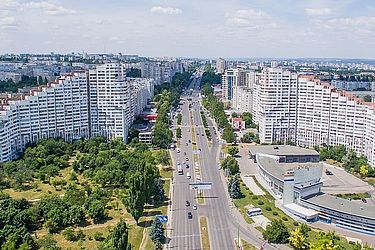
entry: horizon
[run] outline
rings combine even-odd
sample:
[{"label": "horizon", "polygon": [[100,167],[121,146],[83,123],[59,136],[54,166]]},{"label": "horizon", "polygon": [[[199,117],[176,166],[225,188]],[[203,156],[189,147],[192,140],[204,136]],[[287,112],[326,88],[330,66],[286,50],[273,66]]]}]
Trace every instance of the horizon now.
[{"label": "horizon", "polygon": [[11,53],[18,54],[24,51],[34,54],[44,51],[60,51],[64,54],[74,51],[117,51],[128,51],[132,54],[149,55],[149,57],[163,57],[212,58],[222,57],[228,58],[248,58],[320,58],[375,59],[375,51],[371,49],[375,41],[375,2],[370,0],[327,0],[309,1],[285,0],[281,2],[274,0],[254,0],[250,1],[238,0],[229,2],[222,0],[215,1],[209,0],[204,2],[196,0],[185,2],[175,0],[129,1],[109,0],[105,2],[83,0],[79,1],[67,0],[43,0],[39,1],[23,0],[1,0],[0,5],[0,38],[2,42],[0,53]]}]

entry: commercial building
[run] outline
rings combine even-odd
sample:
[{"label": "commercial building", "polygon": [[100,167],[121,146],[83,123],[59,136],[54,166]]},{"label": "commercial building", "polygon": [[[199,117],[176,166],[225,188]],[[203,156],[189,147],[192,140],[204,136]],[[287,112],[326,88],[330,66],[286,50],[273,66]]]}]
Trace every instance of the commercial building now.
[{"label": "commercial building", "polygon": [[250,158],[254,160],[257,165],[259,176],[259,182],[275,196],[281,200],[284,209],[290,213],[309,222],[317,221],[317,220],[350,230],[368,234],[375,235],[375,205],[363,203],[360,204],[352,201],[321,193],[322,181],[321,179],[322,175],[323,165],[319,161],[319,155],[316,151],[308,149],[285,145],[268,145],[266,146],[250,146],[249,151]]},{"label": "commercial building", "polygon": [[321,193],[305,197],[300,201],[303,206],[313,210],[318,211],[318,220],[346,229],[350,230],[375,236],[375,206],[365,203],[359,204],[354,201],[349,200]]},{"label": "commercial building", "polygon": [[274,194],[282,199],[284,205],[292,203],[298,203],[301,198],[306,197],[312,194],[319,193],[322,185],[321,179],[322,173],[322,163],[319,163],[319,155],[316,151],[287,145],[272,145],[270,146],[250,146],[249,151],[250,157],[257,163],[259,175],[263,178],[268,187]]},{"label": "commercial building", "polygon": [[0,162],[15,159],[24,148],[26,144],[31,143],[43,138],[62,138],[67,141],[82,138],[88,138],[92,136],[102,135],[109,139],[120,138],[126,141],[129,129],[136,116],[139,115],[153,95],[153,79],[126,79],[123,67],[115,62],[98,66],[88,72],[82,71],[72,73],[61,77],[45,86],[41,86],[31,89],[28,94],[9,95],[0,100]]}]

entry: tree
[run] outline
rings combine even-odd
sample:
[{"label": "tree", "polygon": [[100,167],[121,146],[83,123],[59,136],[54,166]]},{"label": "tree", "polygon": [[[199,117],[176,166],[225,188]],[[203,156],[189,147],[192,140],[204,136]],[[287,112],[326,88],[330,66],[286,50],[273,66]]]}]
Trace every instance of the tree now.
[{"label": "tree", "polygon": [[128,182],[128,188],[125,195],[122,199],[123,204],[125,205],[127,210],[133,217],[137,223],[138,224],[139,217],[140,218],[143,214],[144,206],[148,197],[145,194],[145,188],[143,179],[141,173],[137,172],[133,172],[128,175],[127,184]]},{"label": "tree", "polygon": [[233,158],[238,152],[239,154],[239,148],[237,147],[229,147],[228,150],[228,154],[230,154]]},{"label": "tree", "polygon": [[250,142],[254,141],[255,136],[253,132],[249,132],[249,133],[244,134],[242,138],[241,139],[242,142],[245,143],[252,143]]},{"label": "tree", "polygon": [[366,165],[362,165],[360,168],[360,174],[363,176],[367,176],[367,175],[369,172],[369,167]]},{"label": "tree", "polygon": [[164,228],[162,224],[159,219],[155,217],[153,221],[151,226],[150,237],[153,242],[154,242],[156,249],[160,250],[162,249],[162,245],[164,241],[165,237],[164,236]]},{"label": "tree", "polygon": [[236,199],[241,198],[241,196],[240,183],[238,174],[236,174],[236,175],[230,178],[228,184],[228,191],[231,198]]},{"label": "tree", "polygon": [[223,134],[223,138],[227,143],[231,143],[235,141],[235,136],[234,132],[232,128],[228,123],[227,126],[225,126]]},{"label": "tree", "polygon": [[166,149],[172,142],[173,135],[171,130],[170,132],[168,125],[164,123],[159,121],[160,122],[157,121],[155,125],[153,136],[153,144],[154,144],[159,147],[162,148]]},{"label": "tree", "polygon": [[247,129],[248,128],[254,127],[252,116],[252,114],[248,112],[245,112],[241,114],[242,121],[243,120],[245,121],[245,125]]},{"label": "tree", "polygon": [[356,167],[357,160],[358,160],[356,152],[353,150],[349,150],[347,154],[342,158],[343,167],[347,170],[355,169]]},{"label": "tree", "polygon": [[227,156],[222,162],[222,168],[225,169],[229,169],[231,175],[235,175],[235,174],[239,173],[239,165],[237,161],[234,157],[230,156]]},{"label": "tree", "polygon": [[336,242],[338,241],[337,236],[333,233],[327,233],[321,232],[319,238],[316,242],[310,244],[310,249],[313,250],[336,250],[341,249],[341,246]]},{"label": "tree", "polygon": [[123,250],[130,249],[130,245],[128,241],[128,230],[125,221],[122,220],[121,219],[111,233],[110,237],[111,239],[112,245],[114,250]]},{"label": "tree", "polygon": [[283,222],[282,220],[274,220],[270,223],[272,224],[267,225],[266,230],[263,232],[263,236],[266,241],[267,239],[269,243],[273,243],[284,244],[288,242],[288,239],[290,235],[288,230],[286,226]]},{"label": "tree", "polygon": [[289,244],[293,247],[298,250],[302,250],[309,249],[309,245],[307,241],[306,235],[303,234],[301,230],[302,229],[298,227],[292,231],[289,237]]},{"label": "tree", "polygon": [[177,128],[176,131],[176,136],[179,140],[180,139],[182,135],[181,128]]},{"label": "tree", "polygon": [[372,102],[372,97],[369,95],[365,95],[363,98],[364,102]]},{"label": "tree", "polygon": [[95,223],[107,217],[107,211],[105,207],[105,203],[103,201],[99,200],[94,200],[90,202],[87,209],[86,210],[87,214],[92,218]]}]

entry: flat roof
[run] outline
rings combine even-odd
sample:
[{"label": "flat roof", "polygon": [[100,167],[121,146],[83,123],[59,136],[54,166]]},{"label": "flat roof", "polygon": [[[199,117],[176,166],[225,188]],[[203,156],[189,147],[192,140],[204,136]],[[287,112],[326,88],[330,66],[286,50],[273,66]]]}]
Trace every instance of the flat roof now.
[{"label": "flat roof", "polygon": [[252,145],[250,146],[249,147],[249,151],[252,155],[256,155],[258,153],[268,154],[272,155],[281,156],[285,156],[292,155],[290,156],[298,155],[302,156],[304,155],[308,155],[319,156],[319,154],[317,151],[300,147],[288,145]]},{"label": "flat roof", "polygon": [[291,203],[283,206],[286,207],[286,208],[296,212],[297,213],[301,215],[303,215],[309,218],[312,217],[316,216],[319,214],[315,210],[306,208],[294,203]]},{"label": "flat roof", "polygon": [[277,178],[283,181],[284,179],[284,173],[289,170],[294,170],[304,168],[308,169],[309,168],[319,167],[319,166],[323,164],[318,162],[298,163],[279,163],[275,156],[264,154],[258,154],[257,158],[258,164],[260,164],[268,173]]},{"label": "flat roof", "polygon": [[303,199],[311,203],[334,210],[353,215],[369,218],[375,220],[375,206],[366,203],[360,204],[353,201],[326,194],[320,194],[316,195]]}]

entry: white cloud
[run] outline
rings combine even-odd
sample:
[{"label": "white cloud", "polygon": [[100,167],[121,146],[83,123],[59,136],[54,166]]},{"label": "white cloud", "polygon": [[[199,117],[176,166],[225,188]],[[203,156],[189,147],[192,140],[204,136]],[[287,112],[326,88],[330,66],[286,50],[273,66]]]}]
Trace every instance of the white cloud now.
[{"label": "white cloud", "polygon": [[36,2],[32,1],[32,2],[27,3],[23,6],[26,8],[31,9],[35,9],[43,11],[45,14],[50,15],[67,15],[76,13],[76,11],[71,9],[68,9],[60,5],[55,4],[51,2],[46,1]]},{"label": "white cloud", "polygon": [[315,16],[319,16],[330,15],[332,12],[333,11],[329,8],[307,8],[306,7],[305,12],[308,15]]},{"label": "white cloud", "polygon": [[5,29],[13,28],[17,27],[17,23],[15,17],[13,16],[6,16],[4,17],[0,17],[0,28]]},{"label": "white cloud", "polygon": [[172,15],[173,14],[181,14],[182,12],[182,10],[178,8],[170,7],[154,6],[149,10],[153,13],[168,14]]},{"label": "white cloud", "polygon": [[15,0],[1,0],[0,3],[0,10],[15,10],[16,8],[20,6],[19,2]]},{"label": "white cloud", "polygon": [[255,29],[270,28],[277,27],[277,25],[271,17],[263,11],[251,9],[241,9],[243,10],[238,10],[233,13],[226,13],[227,22],[229,25],[250,29]]},{"label": "white cloud", "polygon": [[314,23],[321,27],[332,30],[349,31],[358,32],[356,31],[367,33],[375,32],[375,16],[359,16],[361,17],[345,18],[336,18],[325,20],[314,20]]}]

